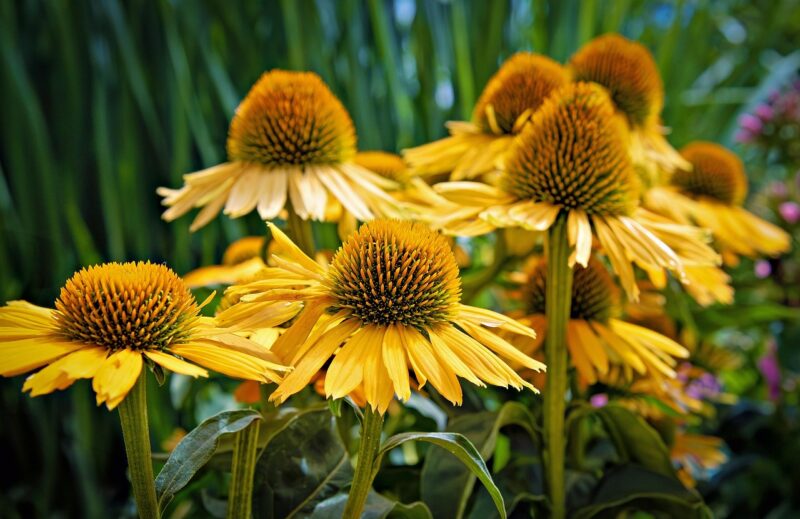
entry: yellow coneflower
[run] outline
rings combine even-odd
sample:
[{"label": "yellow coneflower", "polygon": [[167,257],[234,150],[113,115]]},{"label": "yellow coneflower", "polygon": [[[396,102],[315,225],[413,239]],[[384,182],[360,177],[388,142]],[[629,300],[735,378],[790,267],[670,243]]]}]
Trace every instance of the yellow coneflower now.
[{"label": "yellow coneflower", "polygon": [[471,122],[454,121],[447,124],[451,135],[443,139],[411,149],[405,150],[404,154],[414,173],[425,176],[451,173],[451,180],[469,179],[495,169],[497,159],[505,152],[515,135],[519,133],[534,112],[551,92],[569,82],[569,75],[561,65],[547,57],[525,52],[520,52],[507,59],[495,75],[489,80],[474,109]]},{"label": "yellow coneflower", "polygon": [[649,175],[648,181],[658,181],[659,172],[670,173],[679,167],[686,167],[686,163],[664,137],[665,132],[660,120],[664,99],[663,84],[656,64],[649,50],[639,43],[629,40],[618,34],[607,34],[591,40],[573,55],[568,65],[576,81],[590,81],[601,85],[608,90],[616,109],[624,115],[630,130],[630,152],[635,164]]},{"label": "yellow coneflower", "polygon": [[732,152],[717,144],[709,142],[693,142],[681,149],[681,153],[691,167],[676,171],[669,186],[655,188],[648,191],[645,197],[645,204],[653,210],[664,214],[678,221],[693,223],[709,229],[728,263],[735,263],[738,255],[753,257],[763,254],[774,256],[787,251],[790,247],[790,236],[780,228],[755,216],[742,207],[747,195],[747,179],[742,161]]},{"label": "yellow coneflower", "polygon": [[632,264],[637,264],[651,271],[671,270],[684,277],[682,258],[655,234],[679,235],[682,230],[684,240],[697,240],[691,247],[693,254],[704,257],[709,265],[718,261],[715,253],[699,239],[696,228],[674,224],[667,228],[653,221],[653,216],[639,206],[639,182],[625,145],[626,131],[622,118],[617,115],[605,90],[594,83],[574,83],[564,87],[549,97],[534,115],[511,147],[505,159],[499,187],[477,182],[448,182],[433,186],[444,197],[460,205],[462,209],[445,214],[437,212],[431,221],[448,233],[463,236],[479,235],[500,227],[517,227],[542,232],[550,229],[561,212],[567,213],[568,241],[574,250],[568,262],[586,266],[591,253],[594,234],[631,299],[639,296]]},{"label": "yellow coneflower", "polygon": [[39,307],[23,301],[13,301],[0,309],[0,375],[8,377],[45,367],[27,378],[22,389],[36,396],[66,388],[76,380],[91,378],[98,406],[104,402],[109,409],[115,408],[126,396],[138,379],[144,363],[153,363],[174,372],[196,377],[207,376],[207,371],[189,361],[230,376],[267,382],[280,380],[279,371],[286,371],[270,352],[243,338],[216,327],[211,320],[199,315],[200,307],[181,279],[165,265],[139,262],[105,264],[84,269],[74,274],[62,289],[53,309]]},{"label": "yellow coneflower", "polygon": [[193,231],[206,224],[224,208],[224,213],[234,218],[242,216],[256,209],[263,220],[275,219],[289,202],[293,211],[303,219],[325,220],[331,200],[335,200],[361,220],[369,220],[377,215],[394,216],[398,213],[398,204],[383,190],[395,188],[396,184],[354,163],[356,151],[356,135],[351,118],[341,103],[316,74],[273,70],[262,75],[239,106],[230,125],[227,147],[229,162],[184,177],[185,186],[177,190],[161,188],[157,192],[164,197],[163,204],[170,207],[163,213],[163,218],[170,221],[184,214],[194,207],[203,207],[190,227]]},{"label": "yellow coneflower", "polygon": [[697,478],[702,476],[708,471],[718,468],[726,462],[728,457],[724,450],[725,444],[723,438],[705,435],[693,434],[680,430],[676,430],[673,438],[673,442],[670,451],[670,456],[674,464],[678,465],[678,476],[686,487],[695,488]]},{"label": "yellow coneflower", "polygon": [[325,378],[325,393],[327,397],[342,398],[361,385],[370,408],[383,414],[395,394],[401,401],[410,398],[409,368],[413,369],[420,387],[429,382],[450,402],[461,404],[462,392],[457,376],[476,384],[535,388],[520,378],[500,357],[504,357],[532,369],[544,369],[542,364],[527,357],[492,331],[502,329],[534,338],[534,331],[503,315],[459,303],[461,289],[457,265],[446,239],[420,223],[377,220],[365,224],[342,245],[326,269],[302,253],[278,228],[269,224],[275,239],[281,243],[285,254],[273,256],[277,266],[262,280],[228,289],[240,297],[240,302],[218,315],[220,322],[238,327],[252,315],[275,315],[274,305],[303,301],[304,308],[292,325],[274,344],[272,351],[295,368],[271,396],[280,402],[304,388],[330,359]]},{"label": "yellow coneflower", "polygon": [[[686,349],[671,339],[659,333],[626,321],[620,318],[622,312],[619,292],[606,268],[597,259],[591,259],[585,268],[577,266],[573,273],[572,296],[569,321],[567,325],[566,342],[571,361],[584,384],[592,384],[604,378],[617,366],[624,366],[627,373],[648,374],[658,379],[675,377],[676,358],[686,358],[689,353]],[[532,340],[522,338],[514,341],[523,353],[531,355],[540,348],[547,334],[547,321],[545,315],[546,291],[546,262],[542,260],[535,263],[527,274],[527,279],[519,292],[526,315],[518,320],[539,331],[538,337]]]}]

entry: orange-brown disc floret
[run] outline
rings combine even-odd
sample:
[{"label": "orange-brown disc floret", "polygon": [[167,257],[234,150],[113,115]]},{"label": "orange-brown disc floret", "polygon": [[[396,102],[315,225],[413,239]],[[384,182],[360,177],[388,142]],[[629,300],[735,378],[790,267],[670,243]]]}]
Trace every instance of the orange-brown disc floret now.
[{"label": "orange-brown disc floret", "polygon": [[737,155],[716,143],[708,142],[693,142],[681,149],[680,153],[692,166],[691,170],[682,169],[675,172],[672,177],[671,182],[687,194],[694,196],[708,197],[717,201],[730,205],[741,205],[745,200],[748,188],[746,175],[742,161]]},{"label": "orange-brown disc floret", "polygon": [[342,246],[332,260],[328,276],[328,284],[339,308],[348,309],[363,323],[379,325],[402,324],[424,330],[435,324],[452,319],[460,298],[461,288],[458,268],[450,247],[446,239],[423,224],[390,220],[377,220],[363,225]]},{"label": "orange-brown disc floret", "polygon": [[111,350],[126,349],[139,350],[164,348],[189,336],[199,311],[194,298],[181,279],[170,269],[163,265],[146,262],[105,264],[82,269],[73,275],[62,289],[55,305],[59,311],[56,316],[60,332],[69,339],[95,345],[104,346]]},{"label": "orange-brown disc floret", "polygon": [[616,34],[608,34],[596,38],[585,45],[571,58],[569,64],[576,81],[590,81],[600,84],[608,90],[617,109],[626,115],[631,125],[638,128],[657,119],[663,107],[664,98],[663,85],[657,66],[649,50],[638,42],[634,42]]},{"label": "orange-brown disc floret", "polygon": [[[573,275],[571,314],[571,319],[589,320],[604,323],[618,312],[619,302],[619,291],[607,269],[596,260],[592,258],[587,267],[576,266]],[[528,313],[533,314],[545,314],[546,274],[546,261],[540,261],[529,274],[528,280],[522,289],[523,302]]]},{"label": "orange-brown disc floret", "polygon": [[472,122],[486,132],[511,134],[519,131],[518,119],[525,113],[530,114],[538,108],[549,94],[570,81],[568,72],[562,65],[545,56],[524,52],[520,52],[507,59],[487,84],[477,102],[472,115]]},{"label": "orange-brown disc floret", "polygon": [[352,120],[344,107],[320,78],[315,73],[274,70],[262,75],[238,107],[230,126],[227,146],[229,159],[233,161],[251,162],[269,166],[293,165],[336,164],[350,161],[356,153],[356,136]]},{"label": "orange-brown disc floret", "polygon": [[626,129],[623,121],[615,112],[607,93],[598,85],[590,83],[575,83],[563,87],[544,102],[512,146],[507,156],[503,178],[505,190],[520,199],[528,199],[537,202],[548,202],[570,209],[581,209],[592,215],[628,215],[637,205],[638,181],[625,145]]}]

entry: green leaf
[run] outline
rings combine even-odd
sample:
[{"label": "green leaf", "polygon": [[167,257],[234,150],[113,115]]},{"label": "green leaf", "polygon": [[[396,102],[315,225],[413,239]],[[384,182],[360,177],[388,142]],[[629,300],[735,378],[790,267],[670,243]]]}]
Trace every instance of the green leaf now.
[{"label": "green leaf", "polygon": [[[493,481],[490,473],[481,455],[472,443],[464,435],[457,433],[419,433],[410,432],[395,435],[389,438],[381,448],[375,466],[379,466],[380,460],[383,455],[392,449],[407,441],[421,441],[431,443],[443,448],[458,458],[484,485],[490,494],[496,506],[501,518],[506,518],[506,513],[502,495]],[[435,483],[441,486],[446,480],[441,480]],[[423,480],[421,489],[425,490],[425,481]],[[433,513],[437,517],[441,517],[434,509]],[[426,499],[426,504],[431,504]],[[454,498],[450,495],[449,499]]]},{"label": "green leaf", "polygon": [[[361,515],[361,519],[433,519],[431,512],[424,503],[416,502],[408,505],[394,501],[373,491],[368,494],[367,500]],[[339,493],[317,504],[310,515],[303,515],[303,519],[326,519],[334,517],[342,517],[348,497],[347,493]]]},{"label": "green leaf", "polygon": [[[457,460],[441,451],[434,450],[426,455],[421,477],[421,498],[431,509],[435,517],[463,517],[475,483],[475,475]],[[521,426],[531,437],[535,437],[535,420],[524,405],[514,402],[508,402],[497,412],[485,412],[463,415],[453,419],[449,425],[448,430],[462,434],[475,445],[483,458],[487,459],[494,454],[499,430],[509,425]]]},{"label": "green leaf", "polygon": [[292,410],[267,421],[264,427],[268,429],[267,437],[261,437],[266,446],[256,466],[254,478],[253,503],[253,518],[288,518],[309,517],[320,503],[338,494],[350,484],[353,474],[351,463],[336,426],[335,419],[326,406],[310,410]]},{"label": "green leaf", "polygon": [[572,515],[573,519],[616,518],[623,510],[628,511],[664,512],[668,517],[679,517],[683,519],[706,519],[712,517],[710,512],[696,492],[687,489],[677,480],[636,465],[627,465],[611,469],[603,477],[596,488],[590,504],[578,510]]},{"label": "green leaf", "polygon": [[163,509],[169,502],[212,457],[222,436],[237,432],[250,425],[253,421],[262,419],[257,411],[247,410],[223,411],[204,421],[184,437],[175,448],[157,477],[155,483],[159,506]]},{"label": "green leaf", "polygon": [[677,479],[670,458],[668,449],[658,432],[649,425],[640,417],[623,407],[611,404],[597,410],[596,413],[602,422],[623,462],[631,461],[639,464],[651,470],[673,479]]}]

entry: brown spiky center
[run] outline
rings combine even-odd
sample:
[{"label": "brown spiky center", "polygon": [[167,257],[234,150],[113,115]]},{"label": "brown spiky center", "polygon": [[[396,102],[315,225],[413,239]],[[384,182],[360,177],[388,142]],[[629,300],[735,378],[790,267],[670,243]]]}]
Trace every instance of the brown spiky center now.
[{"label": "brown spiky center", "polygon": [[[590,321],[605,322],[618,311],[619,299],[618,290],[606,268],[593,258],[585,269],[577,264],[573,272],[572,298],[570,315],[571,319],[578,319]],[[546,261],[539,262],[529,275],[527,283],[522,287],[523,301],[528,312],[532,314],[545,314],[546,294]]]},{"label": "brown spiky center", "polygon": [[399,183],[403,183],[407,181],[409,176],[407,167],[401,156],[395,154],[381,151],[365,151],[355,154],[354,162],[358,165],[382,176],[388,179]]},{"label": "brown spiky center", "polygon": [[663,84],[656,64],[649,50],[642,45],[615,34],[609,34],[595,39],[583,46],[571,59],[569,64],[577,81],[590,81],[600,84],[608,90],[617,109],[626,115],[632,126],[640,127],[657,119],[663,107]]},{"label": "brown spiky center", "polygon": [[578,83],[565,86],[546,100],[510,148],[505,164],[503,179],[505,190],[522,200],[545,201],[571,209],[581,209],[590,214],[605,215],[629,214],[635,209],[638,181],[626,147],[626,130],[620,117],[616,115],[607,93],[599,86],[589,83]]},{"label": "brown spiky center", "polygon": [[231,161],[252,162],[272,167],[323,164],[336,164],[348,161],[356,154],[356,136],[351,118],[341,103],[315,73],[275,71],[264,73],[238,107],[230,126],[228,140],[228,154]]},{"label": "brown spiky center", "polygon": [[514,55],[508,59],[488,82],[476,104],[472,117],[473,123],[480,127],[484,132],[508,134],[516,133],[522,128],[518,123],[521,116],[532,114],[550,93],[569,82],[568,73],[560,64],[544,56],[523,52]]},{"label": "brown spiky center", "polygon": [[709,142],[695,142],[686,146],[681,150],[681,154],[692,166],[691,170],[679,170],[674,173],[671,180],[672,184],[678,187],[683,191],[693,196],[708,197],[729,205],[741,205],[745,200],[747,193],[747,179],[742,161],[734,153],[719,145]]},{"label": "brown spiky center", "polygon": [[114,350],[125,349],[141,350],[163,349],[190,336],[199,311],[196,301],[181,279],[166,266],[147,262],[129,262],[104,264],[83,269],[73,275],[62,289],[55,305],[58,312],[56,318],[60,332],[69,339]]},{"label": "brown spiky center", "polygon": [[365,324],[383,325],[402,324],[424,330],[437,323],[447,321],[454,317],[456,306],[460,299],[461,287],[457,264],[446,239],[422,224],[387,220],[377,220],[365,224],[345,242],[335,255],[330,266],[328,284],[339,308],[348,310]]}]

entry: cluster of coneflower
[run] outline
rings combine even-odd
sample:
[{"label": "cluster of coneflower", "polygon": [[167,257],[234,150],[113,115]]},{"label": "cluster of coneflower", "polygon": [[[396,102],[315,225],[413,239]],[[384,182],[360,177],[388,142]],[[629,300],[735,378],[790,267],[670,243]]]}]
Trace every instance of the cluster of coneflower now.
[{"label": "cluster of coneflower", "polygon": [[[165,266],[148,263],[107,264],[83,269],[65,284],[53,310],[15,301],[0,309],[0,375],[11,376],[36,370],[23,385],[34,396],[65,388],[78,379],[91,379],[99,404],[119,407],[137,502],[142,517],[158,517],[149,464],[144,387],[147,369],[207,377],[206,368],[256,384],[274,384],[265,391],[273,402],[282,403],[314,382],[327,399],[351,398],[363,408],[363,438],[379,436],[384,415],[394,398],[402,402],[427,384],[456,406],[462,402],[461,378],[473,384],[543,391],[548,487],[553,518],[564,515],[564,414],[566,401],[596,383],[662,399],[681,413],[695,412],[697,403],[685,395],[679,374],[691,352],[688,346],[648,326],[648,318],[660,314],[659,291],[672,275],[700,304],[731,303],[732,291],[722,265],[742,256],[781,254],[790,244],[784,232],[744,210],[748,182],[740,159],[715,143],[695,142],[676,152],[668,143],[660,116],[664,100],[663,85],[651,55],[644,47],[615,34],[591,40],[564,65],[538,54],[520,53],[508,58],[486,85],[469,122],[449,122],[450,137],[405,151],[403,157],[381,152],[359,152],[353,123],[345,108],[316,74],[273,70],[263,75],[240,104],[231,123],[227,142],[228,162],[184,177],[184,187],[160,190],[168,222],[199,208],[191,228],[195,232],[222,212],[233,219],[256,211],[269,227],[268,239],[252,237],[231,246],[223,265],[198,269],[183,280]],[[510,294],[519,304],[502,312],[465,305],[453,238],[491,234],[496,243],[511,242],[529,252],[510,275],[520,286]],[[371,483],[376,442],[363,441],[345,515],[359,518]],[[317,255],[311,221],[337,222],[343,245],[331,256]],[[187,285],[229,285],[214,317],[203,317]]]}]

